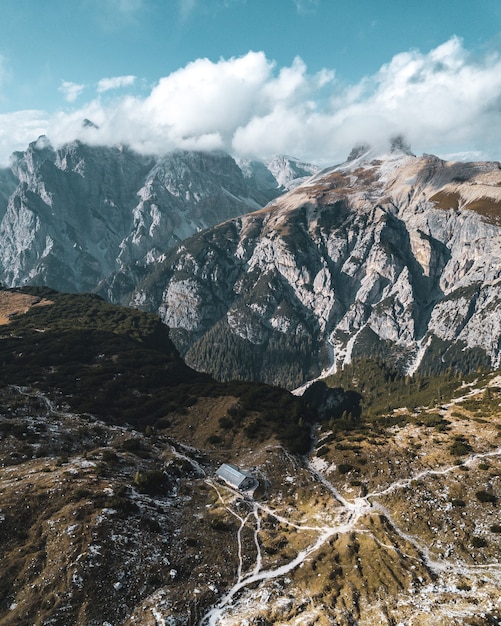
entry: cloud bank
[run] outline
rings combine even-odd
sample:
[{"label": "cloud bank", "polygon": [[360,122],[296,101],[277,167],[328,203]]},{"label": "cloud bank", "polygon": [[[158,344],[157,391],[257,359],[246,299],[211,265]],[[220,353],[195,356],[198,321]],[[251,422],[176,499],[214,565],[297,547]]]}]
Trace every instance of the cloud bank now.
[{"label": "cloud bank", "polygon": [[[428,53],[414,50],[398,54],[374,74],[353,85],[342,85],[330,68],[311,74],[299,57],[288,67],[279,67],[262,52],[249,52],[242,57],[214,61],[198,59],[163,78],[142,98],[124,95],[109,101],[99,95],[115,87],[127,87],[135,82],[133,75],[104,80],[98,84],[96,98],[71,111],[64,110],[49,116],[37,111],[27,111],[0,116],[0,158],[4,163],[12,149],[25,149],[27,141],[36,139],[35,132],[45,132],[55,144],[78,138],[89,143],[109,144],[124,143],[141,152],[160,153],[177,148],[210,150],[221,149],[237,155],[266,158],[281,152],[323,164],[343,161],[354,144],[368,142],[377,146],[396,134],[404,134],[416,153],[432,152],[442,156],[465,152],[486,158],[501,159],[501,150],[498,139],[501,129],[501,60],[498,54],[474,58],[456,36]],[[84,117],[92,120],[99,128],[81,128]],[[73,92],[67,87],[67,95],[78,91],[76,84]]]}]

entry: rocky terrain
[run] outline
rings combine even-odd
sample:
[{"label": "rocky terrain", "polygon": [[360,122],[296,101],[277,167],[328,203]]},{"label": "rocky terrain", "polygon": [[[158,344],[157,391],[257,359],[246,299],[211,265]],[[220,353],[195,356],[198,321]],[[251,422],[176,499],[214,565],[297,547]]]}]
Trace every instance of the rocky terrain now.
[{"label": "rocky terrain", "polygon": [[401,138],[394,140],[386,154],[375,154],[367,145],[354,149],[345,163],[319,172],[317,168],[288,157],[278,157],[267,163],[237,161],[223,153],[174,152],[159,158],[140,156],[124,147],[98,148],[75,142],[55,150],[43,136],[24,152],[13,155],[11,169],[0,172],[0,281],[7,286],[42,284],[67,291],[95,291],[108,300],[156,313],[171,329],[171,337],[189,364],[222,380],[260,380],[292,389],[368,354],[399,365],[401,372],[434,372],[450,367],[464,371],[500,366],[500,234],[501,170],[498,163],[445,162],[431,155],[414,156]]},{"label": "rocky terrain", "polygon": [[[0,291],[0,626],[120,626],[339,625],[487,626],[501,623],[500,502],[501,495],[500,250],[501,169],[499,163],[448,163],[429,155],[415,157],[401,139],[385,155],[375,155],[365,145],[353,151],[346,163],[321,171],[284,157],[267,164],[235,161],[227,155],[179,152],[154,160],[123,148],[103,149],[73,143],[56,150],[42,137],[0,174],[0,280],[8,285],[46,284],[74,291],[89,289],[132,308],[111,305],[96,294],[63,294],[39,285]],[[215,478],[222,462],[231,462],[258,479],[258,488],[244,493]],[[258,380],[297,388],[293,394]]]},{"label": "rocky terrain", "polygon": [[[413,156],[401,140],[387,154],[375,155],[366,146],[354,151],[346,163],[320,172],[260,210],[235,218],[186,240],[165,262],[152,265],[129,299],[130,304],[154,311],[171,327],[173,339],[190,364],[225,381],[234,378],[259,379],[293,388],[325,371],[334,371],[363,355],[377,355],[392,363],[397,362],[402,372],[431,372],[450,367],[464,371],[499,366],[501,325],[501,169],[499,163],[471,163],[445,162],[431,155]],[[112,300],[119,296],[111,289],[101,292]]]},{"label": "rocky terrain", "polygon": [[[301,423],[316,419],[303,401],[275,388],[244,384],[221,385],[185,367],[155,317],[107,305],[94,296],[62,296],[49,290],[2,291],[0,418],[0,625],[137,625],[324,624],[481,626],[501,623],[499,548],[501,482],[501,377],[495,373],[460,378],[407,380],[407,402],[376,411],[375,395],[365,394],[363,412],[337,415],[334,403],[314,428],[314,444],[307,454],[294,453],[282,435],[293,414]],[[259,479],[259,488],[244,494],[217,480],[214,473],[220,462],[233,462]],[[417,406],[428,386],[435,392],[440,383],[440,403]],[[350,379],[354,389],[362,389],[360,374]],[[377,393],[389,395],[377,382]],[[279,427],[272,420],[278,411]]]},{"label": "rocky terrain", "polygon": [[120,269],[126,267],[126,286],[132,286],[144,267],[163,258],[168,250],[190,235],[225,220],[259,208],[294,184],[294,180],[318,169],[287,157],[276,158],[268,169],[263,163],[248,161],[241,168],[228,154],[179,151],[156,157],[141,156],[123,146],[99,147],[73,142],[54,149],[46,137],[41,137],[24,152],[13,153],[10,169],[0,171],[0,282],[10,287],[26,284],[42,284],[68,291],[89,291]]}]

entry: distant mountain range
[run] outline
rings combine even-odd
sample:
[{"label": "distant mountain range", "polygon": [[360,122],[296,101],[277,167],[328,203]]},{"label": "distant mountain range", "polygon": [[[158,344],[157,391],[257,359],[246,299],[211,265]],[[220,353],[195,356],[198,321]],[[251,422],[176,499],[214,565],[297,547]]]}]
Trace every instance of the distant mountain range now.
[{"label": "distant mountain range", "polygon": [[[499,370],[501,349],[501,166],[497,163],[449,163],[429,155],[415,157],[402,139],[393,141],[384,155],[356,146],[345,163],[323,170],[285,156],[268,162],[238,161],[223,153],[177,152],[160,157],[140,156],[123,147],[92,147],[76,142],[55,150],[42,136],[0,173],[0,281],[11,287],[0,290],[0,625],[80,626],[121,625],[220,626],[224,624],[327,624],[376,626],[408,623],[484,626],[500,623],[499,507],[501,467],[501,376]],[[223,462],[253,477],[253,490],[245,492],[217,478]],[[294,394],[258,380],[307,389]],[[46,286],[98,293],[60,293]]]},{"label": "distant mountain range", "polygon": [[125,267],[133,272],[164,258],[166,252],[190,235],[226,220],[259,208],[295,184],[295,180],[319,169],[287,157],[273,160],[268,168],[261,162],[247,161],[240,167],[228,154],[178,151],[159,157],[141,156],[124,147],[92,147],[78,142],[68,143],[55,151],[46,137],[41,137],[24,152],[13,153],[10,169],[0,170],[0,281],[10,287],[26,284],[42,284],[66,291],[91,291],[103,279]]},{"label": "distant mountain range", "polygon": [[[449,367],[462,371],[499,366],[501,350],[501,174],[499,163],[448,163],[428,154],[417,158],[399,145],[379,156],[366,149],[355,151],[346,163],[323,171],[261,210],[235,218],[190,238],[163,262],[152,266],[129,298],[130,303],[158,312],[171,329],[173,337],[191,365],[226,380],[234,377],[257,378],[292,387],[367,354],[395,364],[405,373],[440,371]],[[124,298],[111,288],[106,293],[110,299]]]},{"label": "distant mountain range", "polygon": [[293,388],[367,354],[395,364],[405,373],[434,372],[450,367],[464,371],[499,366],[501,350],[501,173],[500,164],[445,162],[432,155],[414,156],[403,140],[394,141],[385,154],[376,154],[367,145],[355,148],[345,163],[323,170],[284,156],[267,163],[238,162],[223,153],[174,152],[161,158],[140,156],[123,147],[107,148],[91,147],[75,142],[56,150],[42,137],[24,152],[14,154],[11,169],[0,172],[0,281],[10,287],[25,284],[43,284],[66,291],[94,290],[109,300],[158,313],[171,330],[171,336],[189,364],[222,380],[241,378],[271,382]]}]

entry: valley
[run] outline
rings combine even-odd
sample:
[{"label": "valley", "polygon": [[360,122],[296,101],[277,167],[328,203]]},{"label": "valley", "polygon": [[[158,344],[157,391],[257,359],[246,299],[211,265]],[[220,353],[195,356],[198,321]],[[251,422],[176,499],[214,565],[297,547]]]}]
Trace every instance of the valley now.
[{"label": "valley", "polygon": [[[309,546],[295,548],[296,557],[275,568],[263,567],[261,553],[258,548],[255,563],[246,576],[239,574],[237,582],[205,619],[207,624],[254,623],[257,614],[264,621],[255,623],[312,624],[388,623],[431,624],[497,623],[500,608],[498,594],[501,576],[496,535],[501,529],[498,523],[488,524],[498,519],[497,510],[476,502],[472,490],[485,484],[486,477],[493,492],[499,493],[501,447],[492,449],[491,437],[500,438],[501,423],[499,419],[474,437],[475,449],[484,450],[449,465],[436,439],[426,439],[427,453],[403,463],[410,444],[401,440],[424,434],[408,428],[385,435],[385,467],[376,462],[370,446],[362,444],[358,447],[359,454],[367,454],[362,471],[355,472],[365,480],[346,483],[339,476],[339,452],[326,460],[315,455],[306,465],[315,495],[314,501],[280,502],[280,509],[254,502],[252,511],[242,522],[252,525],[259,547],[260,515],[274,518],[287,534],[302,535],[309,539]],[[233,513],[237,494],[227,493],[226,508]],[[465,496],[467,504],[458,505],[453,494]],[[463,413],[459,427],[464,431],[466,417]],[[461,402],[453,402],[447,411],[448,419],[452,409]],[[487,537],[494,542],[489,551]],[[479,396],[477,390],[470,392],[472,397]]]},{"label": "valley", "polygon": [[[54,150],[45,137],[14,156],[0,205],[0,273],[0,301],[0,572],[0,626],[235,626],[489,626],[501,623],[501,516],[500,237],[501,171],[498,163],[452,164],[431,155],[415,156],[401,139],[380,155],[361,145],[344,163],[323,170],[286,156],[265,163],[238,161],[226,154],[182,151],[155,158],[136,154],[124,147],[98,148],[74,142]],[[257,488],[241,492],[215,477],[221,463],[230,463],[257,478]]]},{"label": "valley", "polygon": [[[421,419],[393,424],[362,422],[349,429],[329,429],[329,422],[317,427],[314,448],[307,456],[291,454],[272,436],[229,435],[217,422],[234,400],[202,398],[184,413],[174,412],[152,428],[112,424],[90,415],[73,412],[62,395],[57,401],[36,387],[8,386],[2,388],[0,494],[3,578],[0,623],[4,626],[32,621],[41,624],[162,624],[222,626],[233,624],[340,624],[487,625],[500,623],[499,498],[501,491],[501,378],[493,374],[481,374],[459,385],[448,401],[414,411]],[[215,470],[222,461],[248,469],[260,480],[254,493],[240,493],[215,479]],[[220,431],[223,436],[214,440],[207,434]],[[440,413],[440,423],[425,418]]]}]

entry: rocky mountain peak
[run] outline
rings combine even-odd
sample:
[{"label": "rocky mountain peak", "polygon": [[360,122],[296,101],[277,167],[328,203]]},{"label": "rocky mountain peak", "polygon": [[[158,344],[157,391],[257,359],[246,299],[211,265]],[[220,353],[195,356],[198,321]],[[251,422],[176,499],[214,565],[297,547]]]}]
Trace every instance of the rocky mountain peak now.
[{"label": "rocky mountain peak", "polygon": [[[148,301],[171,327],[190,363],[222,377],[263,377],[270,382],[295,386],[320,373],[322,367],[341,368],[364,354],[392,360],[405,372],[428,371],[448,366],[462,370],[484,366],[496,366],[500,363],[501,303],[501,171],[497,163],[449,163],[431,156],[413,157],[405,146],[379,156],[360,150],[355,160],[320,172],[257,212],[251,213],[188,240],[161,271],[154,271],[158,297]],[[147,294],[140,285],[132,301],[145,301]],[[241,355],[231,362],[232,351]],[[220,355],[216,345],[226,346]]]},{"label": "rocky mountain peak", "polygon": [[[266,165],[251,161],[237,163],[227,154],[178,151],[159,158],[140,156],[124,147],[92,147],[77,141],[55,150],[42,138],[17,157],[17,167],[3,180],[0,231],[0,281],[9,286],[39,282],[68,291],[96,289],[109,300],[158,311],[191,364],[222,377],[260,378],[294,387],[320,374],[322,367],[340,368],[362,355],[375,354],[397,363],[406,373],[445,365],[465,369],[500,363],[501,295],[501,170],[498,163],[450,163],[430,155],[414,156],[403,138],[396,138],[383,154],[360,144],[343,164],[317,172],[281,196],[279,182],[317,169],[282,155]],[[13,173],[18,172],[18,186],[11,194]]]},{"label": "rocky mountain peak", "polygon": [[369,152],[371,148],[370,144],[366,143],[360,143],[353,147],[347,158],[347,163],[358,159]]},{"label": "rocky mountain peak", "polygon": [[267,163],[267,167],[279,184],[285,190],[289,190],[298,186],[312,175],[320,171],[320,167],[307,163],[303,162],[294,157],[283,155],[277,155]]},{"label": "rocky mountain peak", "polygon": [[387,159],[388,155],[395,156],[415,156],[411,149],[410,145],[402,135],[396,135],[389,140],[386,146],[383,145],[376,148],[365,142],[360,143],[355,145],[349,154],[346,163],[350,163],[355,161],[359,162],[361,161],[366,162],[377,159]]},{"label": "rocky mountain peak", "polygon": [[45,162],[54,163],[56,159],[56,153],[49,140],[45,135],[41,135],[36,141],[30,143],[26,152],[15,152],[11,157],[11,168],[14,174],[18,177],[21,182],[29,183],[31,178],[36,175],[38,170]]},{"label": "rocky mountain peak", "polygon": [[[0,279],[11,287],[28,283],[43,283],[62,290],[91,290],[117,270],[134,266],[140,268],[162,259],[171,248],[190,235],[223,221],[262,207],[280,193],[277,181],[262,163],[260,176],[246,177],[231,155],[220,152],[203,152],[177,151],[158,157],[139,155],[125,146],[91,146],[77,140],[54,149],[47,138],[42,136],[24,151],[13,154],[10,172],[0,174]],[[264,182],[262,169],[270,178]],[[90,120],[84,126],[92,128]]]},{"label": "rocky mountain peak", "polygon": [[390,139],[390,152],[392,153],[399,152],[411,156],[415,156],[412,151],[409,143],[405,139],[402,135],[396,135]]},{"label": "rocky mountain peak", "polygon": [[90,120],[86,118],[85,118],[82,123],[82,127],[84,128],[99,129],[99,126]]}]

